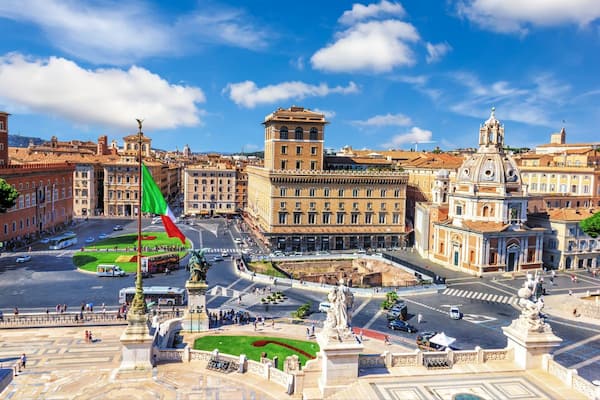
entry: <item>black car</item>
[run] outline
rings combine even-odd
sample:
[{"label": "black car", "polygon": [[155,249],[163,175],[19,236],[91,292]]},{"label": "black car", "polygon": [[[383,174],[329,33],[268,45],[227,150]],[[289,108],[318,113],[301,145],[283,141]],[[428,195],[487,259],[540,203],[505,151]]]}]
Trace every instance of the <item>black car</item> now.
[{"label": "black car", "polygon": [[397,330],[404,331],[410,333],[417,332],[417,329],[404,321],[396,319],[397,320],[393,320],[388,323],[388,328],[393,330]]},{"label": "black car", "polygon": [[123,230],[123,227],[120,225],[116,225],[113,227],[113,231],[119,231]]}]

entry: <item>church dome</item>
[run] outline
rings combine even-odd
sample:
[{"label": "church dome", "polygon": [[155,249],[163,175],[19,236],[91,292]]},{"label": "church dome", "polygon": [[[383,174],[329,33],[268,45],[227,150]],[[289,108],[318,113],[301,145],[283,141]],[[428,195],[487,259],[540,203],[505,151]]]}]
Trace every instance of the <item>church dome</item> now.
[{"label": "church dome", "polygon": [[465,184],[469,185],[486,186],[512,186],[520,188],[522,184],[520,173],[516,163],[512,158],[504,152],[504,126],[495,118],[495,109],[492,109],[490,117],[480,128],[479,139],[479,147],[478,151],[465,160],[458,171],[457,185]]}]

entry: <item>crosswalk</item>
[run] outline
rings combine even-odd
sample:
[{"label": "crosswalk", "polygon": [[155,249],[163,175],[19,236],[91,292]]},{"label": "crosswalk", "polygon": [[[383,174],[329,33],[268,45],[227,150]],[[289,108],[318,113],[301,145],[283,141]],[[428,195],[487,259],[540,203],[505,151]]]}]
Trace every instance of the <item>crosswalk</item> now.
[{"label": "crosswalk", "polygon": [[205,253],[209,254],[216,253],[220,254],[226,252],[230,254],[237,254],[241,251],[235,248],[201,248],[203,249]]},{"label": "crosswalk", "polygon": [[225,297],[236,298],[240,296],[240,291],[225,287],[219,286],[217,285],[208,290],[207,293],[212,296],[221,296]]},{"label": "crosswalk", "polygon": [[468,299],[484,301],[500,303],[509,304],[516,304],[518,300],[518,297],[488,293],[457,289],[452,289],[448,288],[443,291],[442,294],[450,296],[462,297]]}]

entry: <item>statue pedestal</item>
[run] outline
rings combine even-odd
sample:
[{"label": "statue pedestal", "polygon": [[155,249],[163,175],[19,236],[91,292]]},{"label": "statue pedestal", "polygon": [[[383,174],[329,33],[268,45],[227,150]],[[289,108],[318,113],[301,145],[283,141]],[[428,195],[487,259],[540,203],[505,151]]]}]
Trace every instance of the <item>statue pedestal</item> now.
[{"label": "statue pedestal", "polygon": [[501,328],[507,338],[507,347],[513,349],[514,353],[514,361],[521,369],[541,368],[542,364],[542,356],[549,353],[555,347],[560,345],[562,339],[554,334],[550,326],[544,323],[536,329],[530,329],[529,322],[523,315],[512,322],[510,326]]},{"label": "statue pedestal", "polygon": [[207,331],[209,328],[209,320],[206,305],[206,293],[208,286],[205,282],[193,282],[188,280],[185,285],[188,295],[188,307],[185,311],[182,321],[182,325],[183,331],[190,332],[196,332]]},{"label": "statue pedestal", "polygon": [[319,390],[324,398],[329,396],[339,390],[345,389],[349,385],[357,381],[359,370],[359,355],[364,349],[363,344],[357,343],[352,335],[343,335],[343,340],[332,339],[326,332],[322,332],[317,336],[317,340],[320,346],[320,352],[322,356],[321,376],[319,380]]},{"label": "statue pedestal", "polygon": [[122,345],[122,360],[119,371],[150,371],[152,368],[152,356],[153,337],[149,334],[147,314],[134,314],[132,313],[127,315],[129,324],[120,337],[120,341]]}]

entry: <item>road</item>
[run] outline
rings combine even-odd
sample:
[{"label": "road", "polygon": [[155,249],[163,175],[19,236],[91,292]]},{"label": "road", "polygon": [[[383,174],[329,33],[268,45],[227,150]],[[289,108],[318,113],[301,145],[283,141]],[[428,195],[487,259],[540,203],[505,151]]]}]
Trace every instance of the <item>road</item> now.
[{"label": "road", "polygon": [[[422,331],[444,331],[447,335],[457,338],[456,348],[471,349],[478,345],[484,348],[500,348],[506,346],[506,339],[501,329],[518,316],[519,312],[514,303],[517,290],[523,283],[523,279],[501,278],[477,278],[454,272],[440,275],[448,276],[448,288],[438,293],[405,297],[409,312],[409,322]],[[118,292],[121,288],[134,285],[134,275],[122,278],[100,278],[92,274],[76,271],[71,260],[72,253],[85,242],[64,251],[47,252],[47,245],[33,244],[31,263],[15,264],[16,253],[0,256],[0,309],[7,314],[12,313],[13,307],[18,306],[21,312],[53,310],[56,304],[67,304],[70,309],[77,308],[83,302],[99,305],[105,303],[109,308],[117,306]],[[261,284],[240,278],[236,273],[232,261],[226,258],[223,262],[214,262],[208,273],[209,293],[207,304],[210,309],[228,308],[248,310],[251,314],[269,317],[287,317],[303,303],[310,302],[315,312],[319,302],[325,301],[325,294],[293,288]],[[578,367],[580,375],[588,379],[600,379],[600,330],[598,326],[582,324],[551,317],[550,321],[555,333],[564,340],[555,354],[555,359],[566,367]],[[248,234],[239,231],[237,223],[216,218],[200,220],[195,225],[180,225],[181,229],[197,248],[209,249],[208,256],[225,251],[239,254],[240,249],[234,240],[238,238],[248,242]],[[373,329],[389,333],[394,341],[414,347],[415,334],[387,330],[387,319],[380,309],[381,300],[373,298],[356,298],[352,322],[354,326]],[[73,228],[80,238],[96,237],[101,233],[112,233],[112,225],[121,224],[125,229],[121,233],[136,232],[136,221],[124,220],[91,219]],[[573,283],[567,274],[556,277],[556,286],[548,287],[550,294],[595,290],[600,287],[600,280],[580,272],[579,283]],[[183,287],[188,274],[183,268],[168,275],[160,274],[146,280],[145,286],[170,286]],[[288,299],[281,304],[265,306],[260,301],[270,291],[284,291]],[[459,306],[465,317],[461,320],[451,320],[447,314],[449,306]],[[144,231],[162,230],[162,225],[151,225],[147,219],[144,223]],[[308,318],[317,322],[325,319],[325,314],[316,312]],[[423,315],[423,322],[417,323],[417,314]]]}]

